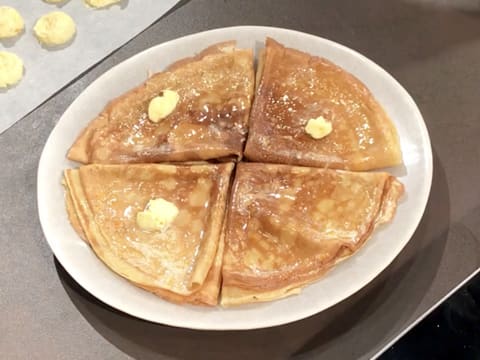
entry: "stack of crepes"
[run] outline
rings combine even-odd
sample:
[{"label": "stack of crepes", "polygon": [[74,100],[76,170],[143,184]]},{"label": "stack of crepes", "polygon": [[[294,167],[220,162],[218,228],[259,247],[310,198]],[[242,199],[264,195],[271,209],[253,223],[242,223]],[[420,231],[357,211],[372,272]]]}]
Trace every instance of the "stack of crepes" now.
[{"label": "stack of crepes", "polygon": [[[69,218],[76,231],[89,243],[97,255],[109,268],[139,286],[172,301],[198,303],[213,305],[217,303],[220,284],[220,276],[224,242],[224,219],[230,176],[234,164],[180,166],[157,164],[121,165],[91,165],[65,171],[65,180],[67,191],[67,207]],[[162,231],[143,229],[137,225],[136,215],[144,209],[149,199],[161,198],[176,204],[180,210],[172,224]]]},{"label": "stack of crepes", "polygon": [[[397,133],[388,116],[369,91],[357,78],[327,60],[285,47],[268,38],[255,81],[252,50],[236,49],[234,42],[216,44],[194,57],[178,61],[163,72],[153,75],[143,84],[109,103],[79,136],[68,153],[69,159],[86,164],[79,169],[66,169],[64,179],[68,215],[73,227],[110,269],[140,287],[173,302],[225,306],[278,299],[299,292],[301,288],[316,280],[333,266],[358,250],[377,227],[393,218],[403,187],[396,178],[385,172],[355,172],[402,164],[401,153]],[[170,112],[159,121],[148,111],[153,98],[168,92],[175,94],[176,101]],[[323,126],[310,133],[307,125],[312,119]],[[245,145],[245,156],[251,162],[241,162]]]}]

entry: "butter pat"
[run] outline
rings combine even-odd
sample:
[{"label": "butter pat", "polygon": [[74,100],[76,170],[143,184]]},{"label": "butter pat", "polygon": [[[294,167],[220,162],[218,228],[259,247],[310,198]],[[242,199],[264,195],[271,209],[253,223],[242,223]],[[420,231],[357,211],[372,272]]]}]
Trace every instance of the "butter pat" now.
[{"label": "butter pat", "polygon": [[323,117],[321,116],[319,117],[310,119],[305,127],[305,129],[306,133],[310,135],[312,138],[316,139],[320,139],[325,137],[331,133],[332,131],[332,124]]},{"label": "butter pat", "polygon": [[178,208],[172,203],[161,198],[150,200],[145,208],[145,210],[137,213],[136,221],[138,226],[143,229],[148,230],[163,230],[175,219],[179,212]]},{"label": "butter pat", "polygon": [[121,2],[121,0],[85,0],[85,2],[89,7],[96,8],[102,8],[110,6]]},{"label": "butter pat", "polygon": [[163,90],[162,95],[154,98],[150,101],[148,109],[148,116],[150,120],[156,123],[163,119],[173,112],[176,107],[178,102],[180,98],[178,92],[171,90]]},{"label": "butter pat", "polygon": [[48,46],[55,46],[64,44],[70,41],[76,33],[76,25],[72,18],[66,13],[59,11],[54,11],[42,16],[38,19],[33,29],[38,40],[42,43]]},{"label": "butter pat", "polygon": [[22,17],[17,10],[11,7],[5,6],[0,6],[0,38],[6,38],[13,37],[19,34],[23,31],[24,27],[24,21]]},{"label": "butter pat", "polygon": [[0,88],[5,88],[14,85],[20,81],[23,76],[23,62],[16,54],[4,51],[0,51]]}]

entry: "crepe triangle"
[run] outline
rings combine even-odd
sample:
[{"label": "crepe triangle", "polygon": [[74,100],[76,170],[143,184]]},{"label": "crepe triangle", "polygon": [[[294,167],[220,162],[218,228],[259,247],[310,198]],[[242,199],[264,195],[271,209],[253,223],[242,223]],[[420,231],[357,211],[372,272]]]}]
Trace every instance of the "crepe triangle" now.
[{"label": "crepe triangle", "polygon": [[[286,47],[267,37],[266,47],[260,59],[257,74],[257,88],[250,118],[250,128],[244,156],[252,161],[291,164],[352,170],[368,170],[398,165],[403,161],[396,129],[384,110],[364,84],[351,74],[328,60]],[[332,125],[332,132],[323,138],[314,138],[305,130],[309,120],[321,118]]]},{"label": "crepe triangle", "polygon": [[[118,165],[89,165],[65,171],[67,210],[74,229],[89,243],[96,254],[110,269],[137,285],[172,301],[216,305],[220,283],[220,267],[223,254],[224,219],[230,176],[234,164],[226,163],[213,165],[168,165],[152,164]],[[149,200],[158,198],[171,202],[179,209],[178,214],[167,228],[161,231],[146,230],[138,226],[135,215],[144,209]]]},{"label": "crepe triangle", "polygon": [[222,272],[223,280],[221,302],[224,306],[278,299],[300,291],[303,286],[316,280],[339,261],[357,251],[379,225],[388,222],[393,218],[398,201],[403,192],[403,185],[394,177],[385,172],[363,173],[272,164],[241,163],[237,167],[229,208],[225,241],[225,252]]},{"label": "crepe triangle", "polygon": [[[178,61],[162,72],[153,75],[143,84],[108,103],[104,109],[86,128],[79,136],[68,152],[67,158],[83,163],[140,163],[192,161],[215,159],[237,159],[241,158],[247,131],[247,123],[253,95],[254,79],[252,50],[237,49],[234,42],[226,42],[213,45],[201,52],[196,56]],[[151,100],[166,90],[171,90],[178,94],[179,100],[173,111],[162,120],[156,123],[149,120],[148,109]]]}]

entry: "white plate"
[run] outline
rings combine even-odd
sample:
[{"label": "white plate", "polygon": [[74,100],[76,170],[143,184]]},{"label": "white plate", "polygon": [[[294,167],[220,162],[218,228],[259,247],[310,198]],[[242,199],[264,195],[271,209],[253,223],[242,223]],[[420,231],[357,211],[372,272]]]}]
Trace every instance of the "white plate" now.
[{"label": "white plate", "polygon": [[[174,326],[198,329],[251,329],[278,325],[301,319],[322,311],[348,297],[366,285],[390,264],[410,239],[422,216],[429,194],[432,176],[432,157],[429,137],[422,116],[413,100],[402,86],[388,73],[370,60],[349,48],[319,37],[286,29],[247,26],[218,29],[192,35],[161,44],[140,53],[109,70],[89,86],[71,105],[63,115],[49,137],[42,154],[38,172],[38,203],[40,220],[45,236],[57,259],[74,279],[89,292],[112,307],[142,319]],[[399,207],[394,221],[377,232],[357,254],[340,264],[319,281],[307,287],[300,295],[273,302],[244,306],[230,309],[181,306],[167,302],[132,285],[109,270],[77,235],[69,224],[64,204],[64,192],[61,184],[62,170],[77,165],[65,159],[67,150],[80,132],[94,116],[98,114],[109,100],[132,88],[146,79],[148,71],[159,71],[177,59],[189,56],[213,43],[235,39],[241,47],[261,48],[266,36],[272,37],[288,46],[294,47],[329,59],[355,75],[367,85],[394,121],[400,136],[405,166],[390,170],[404,183],[407,193]]]}]

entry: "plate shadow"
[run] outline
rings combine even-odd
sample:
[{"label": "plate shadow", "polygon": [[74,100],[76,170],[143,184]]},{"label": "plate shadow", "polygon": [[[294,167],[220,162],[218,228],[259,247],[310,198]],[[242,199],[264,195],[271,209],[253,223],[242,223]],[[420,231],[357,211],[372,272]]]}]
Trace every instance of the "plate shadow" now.
[{"label": "plate shadow", "polygon": [[450,201],[445,173],[439,160],[434,152],[434,174],[431,195],[423,218],[416,232],[406,247],[390,266],[368,285],[357,293],[333,307],[309,318],[286,325],[264,329],[245,331],[201,331],[169,327],[134,318],[112,308],[95,298],[76,283],[55,259],[55,265],[62,284],[74,305],[95,330],[112,344],[130,356],[141,359],[157,359],[159,355],[183,359],[223,359],[227,356],[231,359],[278,359],[295,356],[318,356],[333,357],[344,339],[353,336],[360,337],[359,332],[368,331],[372,335],[368,337],[361,337],[362,341],[355,344],[357,353],[365,354],[391,338],[419,313],[418,306],[428,291],[435,276],[444,251],[450,224]]}]

